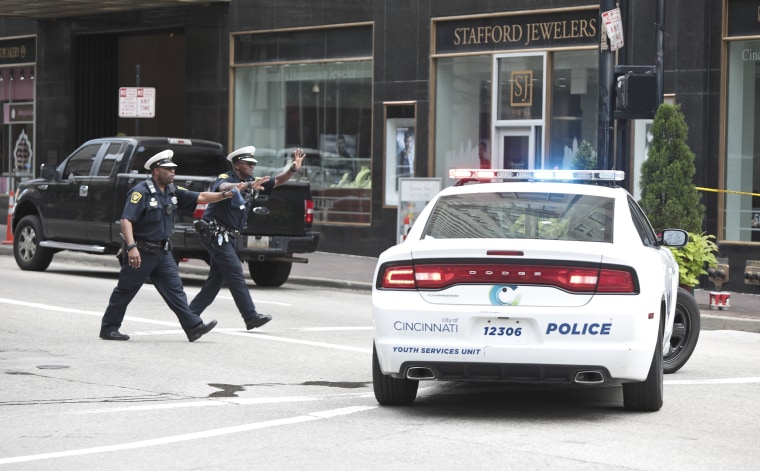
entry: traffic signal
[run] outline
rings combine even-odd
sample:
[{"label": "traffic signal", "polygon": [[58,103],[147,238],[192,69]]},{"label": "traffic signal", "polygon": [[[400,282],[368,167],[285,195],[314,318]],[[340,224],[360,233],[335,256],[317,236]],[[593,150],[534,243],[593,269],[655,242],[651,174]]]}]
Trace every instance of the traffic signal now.
[{"label": "traffic signal", "polygon": [[630,71],[622,75],[617,77],[616,96],[617,94],[617,107],[622,110],[632,112],[655,112],[658,105],[657,88],[657,74],[649,72],[636,72]]}]

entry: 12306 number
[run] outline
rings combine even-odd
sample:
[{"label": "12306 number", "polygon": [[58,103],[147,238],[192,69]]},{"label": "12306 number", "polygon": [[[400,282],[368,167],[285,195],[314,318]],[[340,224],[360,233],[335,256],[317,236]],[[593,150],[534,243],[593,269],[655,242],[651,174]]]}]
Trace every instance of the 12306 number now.
[{"label": "12306 number", "polygon": [[521,336],[523,331],[522,327],[503,327],[487,326],[483,328],[483,335],[490,336],[513,336],[517,337]]}]

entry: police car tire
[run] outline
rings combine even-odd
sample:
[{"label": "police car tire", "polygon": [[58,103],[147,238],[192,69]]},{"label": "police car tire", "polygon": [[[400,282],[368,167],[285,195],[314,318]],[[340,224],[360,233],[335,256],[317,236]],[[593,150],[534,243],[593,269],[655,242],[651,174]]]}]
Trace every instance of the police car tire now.
[{"label": "police car tire", "polygon": [[663,327],[661,324],[658,333],[658,337],[648,375],[645,381],[639,382],[623,383],[623,389],[624,405],[625,409],[634,411],[653,412],[660,410],[663,403],[663,349],[662,345],[663,339]]},{"label": "police car tire", "polygon": [[382,405],[408,405],[414,402],[417,393],[419,381],[399,378],[394,378],[388,375],[383,374],[380,368],[376,350],[373,345],[373,361],[372,365],[373,381],[373,389],[377,402]]},{"label": "police car tire", "polygon": [[697,302],[692,293],[683,288],[679,288],[678,291],[673,330],[669,347],[664,356],[664,373],[669,374],[674,373],[685,365],[694,351],[697,344],[701,328],[701,316]]},{"label": "police car tire", "polygon": [[18,224],[14,233],[13,248],[14,256],[17,264],[22,270],[37,271],[43,271],[50,265],[55,251],[49,248],[41,247],[40,243],[43,239],[40,220],[36,215],[28,215],[21,219]]},{"label": "police car tire", "polygon": [[258,285],[264,287],[279,287],[287,281],[292,267],[292,262],[260,261],[249,261],[248,265],[251,278]]}]

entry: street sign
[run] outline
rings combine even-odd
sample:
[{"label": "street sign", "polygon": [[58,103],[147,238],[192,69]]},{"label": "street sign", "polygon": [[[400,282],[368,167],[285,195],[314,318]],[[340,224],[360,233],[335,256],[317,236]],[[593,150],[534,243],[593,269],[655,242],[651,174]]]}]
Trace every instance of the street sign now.
[{"label": "street sign", "polygon": [[623,27],[621,16],[620,8],[616,8],[602,13],[603,22],[606,33],[610,41],[610,50],[614,52],[618,49],[622,48],[624,44]]},{"label": "street sign", "polygon": [[151,118],[155,117],[155,110],[156,90],[152,87],[121,87],[119,90],[119,118]]}]

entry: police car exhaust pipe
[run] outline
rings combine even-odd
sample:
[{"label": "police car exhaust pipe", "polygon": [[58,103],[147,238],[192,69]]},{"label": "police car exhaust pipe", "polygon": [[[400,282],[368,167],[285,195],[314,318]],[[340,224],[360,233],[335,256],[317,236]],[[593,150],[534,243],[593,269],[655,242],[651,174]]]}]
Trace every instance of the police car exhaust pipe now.
[{"label": "police car exhaust pipe", "polygon": [[407,379],[416,380],[430,380],[435,379],[435,373],[430,368],[424,367],[410,367],[407,371],[406,375]]},{"label": "police car exhaust pipe", "polygon": [[597,371],[581,371],[576,373],[574,381],[575,383],[588,384],[598,384],[604,382],[604,377],[601,372]]}]

